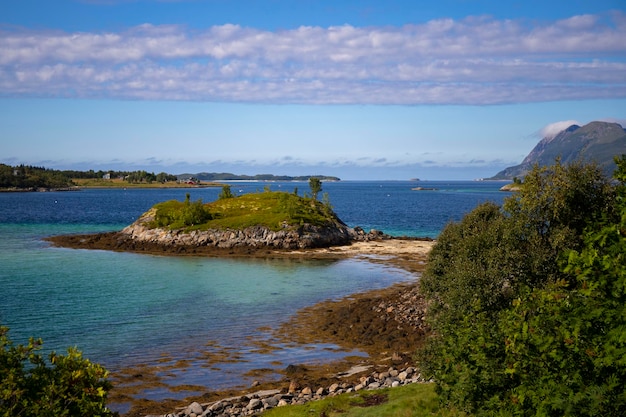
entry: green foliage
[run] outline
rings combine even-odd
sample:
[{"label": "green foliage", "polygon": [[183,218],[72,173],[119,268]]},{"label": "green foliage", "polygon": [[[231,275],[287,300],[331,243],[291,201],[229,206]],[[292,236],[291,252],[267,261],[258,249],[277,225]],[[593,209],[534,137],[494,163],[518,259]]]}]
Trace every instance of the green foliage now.
[{"label": "green foliage", "polygon": [[286,227],[298,227],[305,223],[318,226],[328,225],[339,220],[329,206],[311,199],[297,196],[293,193],[265,191],[261,193],[247,194],[234,198],[220,198],[212,203],[202,204],[201,200],[190,204],[189,197],[183,202],[173,200],[160,203],[154,206],[155,212],[155,218],[150,227],[164,227],[172,229],[188,229],[192,227],[196,229],[241,229],[254,226],[264,226],[276,231]]},{"label": "green foliage", "polygon": [[65,188],[73,186],[69,177],[60,171],[51,170],[40,167],[27,166],[23,165],[12,167],[4,164],[0,164],[0,188],[34,189],[39,188]]},{"label": "green foliage", "polygon": [[620,182],[615,200],[617,216],[606,215],[586,228],[582,249],[566,251],[562,265],[563,277],[545,288],[529,288],[515,300],[513,309],[506,314],[503,321],[507,348],[507,373],[518,382],[512,393],[511,411],[520,415],[618,416],[626,415],[626,282],[626,158],[621,158],[615,178]]},{"label": "green foliage", "polygon": [[313,200],[317,200],[317,197],[319,193],[322,189],[322,184],[321,180],[317,177],[311,177],[309,180],[309,185],[312,195]]},{"label": "green foliage", "polygon": [[155,205],[155,217],[153,223],[153,227],[167,227],[171,229],[180,229],[187,228],[191,226],[204,224],[212,218],[212,214],[207,206],[203,204],[201,199],[191,203],[189,193],[187,193],[185,201],[181,202],[176,200],[172,200]]},{"label": "green foliage", "polygon": [[152,172],[140,171],[96,171],[92,170],[86,171],[64,170],[63,171],[23,165],[12,167],[4,164],[0,164],[0,188],[35,189],[39,188],[52,189],[66,188],[74,186],[72,179],[81,180],[96,180],[101,181],[106,174],[112,179],[117,178],[125,178],[127,182],[134,184],[158,182],[163,183],[170,181],[177,181],[177,176],[162,172],[156,175]]},{"label": "green foliage", "polygon": [[231,186],[226,184],[227,185],[223,185],[222,189],[218,197],[220,199],[234,198],[235,197],[232,193],[231,188]]},{"label": "green foliage", "polygon": [[429,320],[436,333],[421,353],[422,371],[437,378],[438,391],[444,403],[457,406],[467,412],[474,412],[478,405],[490,401],[495,392],[508,383],[503,373],[499,375],[497,371],[503,362],[504,350],[500,344],[501,338],[495,325],[499,312],[509,304],[516,274],[525,255],[510,243],[512,236],[507,224],[507,218],[494,203],[485,203],[470,213],[458,224],[450,224],[442,232],[430,255],[427,270],[421,280],[421,289],[430,300]]},{"label": "green foliage", "polygon": [[[510,414],[514,400],[519,402],[519,393],[515,394],[520,385],[522,372],[511,372],[537,359],[532,348],[523,352],[527,355],[517,366],[506,345],[512,341],[511,329],[519,320],[511,315],[514,299],[523,312],[527,308],[525,296],[533,291],[552,291],[561,284],[564,273],[559,261],[563,252],[582,249],[584,243],[583,232],[588,225],[594,224],[604,216],[613,218],[615,196],[613,187],[596,166],[577,163],[563,167],[558,160],[554,166],[547,168],[535,167],[526,178],[519,192],[506,200],[502,209],[489,203],[479,206],[459,223],[447,225],[430,255],[427,269],[421,280],[421,288],[430,303],[429,321],[435,333],[420,355],[424,372],[436,378],[442,401],[470,413]],[[558,378],[551,381],[538,379],[536,384],[558,384]],[[544,320],[544,310],[537,309],[538,321]],[[545,368],[547,363],[534,362],[536,368]],[[553,323],[559,318],[552,316],[545,322]]]},{"label": "green foliage", "polygon": [[74,348],[70,348],[67,355],[51,353],[47,362],[39,352],[42,345],[41,340],[30,339],[27,346],[13,344],[8,337],[8,328],[0,326],[0,416],[7,417],[21,416],[25,417],[90,416],[114,416],[112,412],[106,408],[106,397],[112,385],[106,380],[107,371],[101,366],[83,358],[81,352]]},{"label": "green foliage", "polygon": [[168,174],[164,172],[161,172],[155,176],[156,181],[162,183],[164,183],[170,181],[177,181],[177,177],[174,175]]},{"label": "green foliage", "polygon": [[332,210],[332,207],[329,194],[327,193],[323,193],[322,200],[323,205],[329,210]]},{"label": "green foliage", "polygon": [[261,193],[246,194],[233,199],[218,200],[208,205],[214,217],[202,227],[208,228],[227,229],[225,228],[240,229],[258,225],[267,227],[272,230],[279,230],[287,226],[298,227],[305,223],[319,226],[328,225],[338,221],[334,213],[321,203],[305,197],[301,197],[292,193],[265,191]]},{"label": "green foliage", "polygon": [[148,173],[148,172],[144,170],[136,171],[130,173],[124,177],[129,183],[142,183],[144,182],[149,184],[157,180],[157,176],[152,172]]}]

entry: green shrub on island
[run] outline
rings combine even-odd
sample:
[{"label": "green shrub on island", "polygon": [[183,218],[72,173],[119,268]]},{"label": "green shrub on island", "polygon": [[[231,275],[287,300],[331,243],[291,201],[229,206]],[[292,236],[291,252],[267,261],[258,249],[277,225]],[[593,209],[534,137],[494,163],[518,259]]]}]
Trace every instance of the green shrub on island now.
[{"label": "green shrub on island", "polygon": [[262,226],[274,231],[280,230],[290,226],[295,227],[305,224],[317,226],[322,226],[335,224],[339,221],[328,202],[320,202],[311,198],[301,197],[292,193],[281,192],[266,191],[259,193],[255,193],[238,196],[222,197],[213,202],[204,204],[201,200],[189,202],[189,194],[184,202],[173,200],[155,204],[155,218],[150,227],[166,228],[172,230],[183,229],[187,231],[196,230],[223,229],[242,229],[255,226]]},{"label": "green shrub on island", "polygon": [[8,328],[0,325],[0,416],[5,417],[21,416],[25,417],[58,416],[96,416],[105,417],[117,415],[109,410],[106,406],[107,395],[112,386],[107,380],[108,371],[101,366],[83,358],[81,352],[74,348],[69,348],[66,356],[51,352],[46,359],[39,351],[42,347],[41,339],[30,339],[28,345],[15,345],[8,337]]},{"label": "green shrub on island", "polygon": [[520,191],[506,200],[502,208],[490,203],[479,206],[460,222],[448,225],[442,232],[430,255],[426,271],[420,281],[422,291],[430,302],[429,319],[434,334],[419,354],[422,371],[437,381],[437,391],[444,404],[474,415],[541,416],[611,416],[626,415],[626,297],[626,156],[621,156],[613,183],[596,166],[578,163],[533,169],[526,177]]},{"label": "green shrub on island", "polygon": [[190,202],[190,195],[188,192],[184,202],[180,202],[176,200],[171,200],[166,202],[160,203],[155,206],[156,210],[154,222],[153,223],[154,227],[166,227],[172,229],[179,229],[202,224],[210,220],[212,216],[207,206],[203,204],[201,199],[194,202]]}]

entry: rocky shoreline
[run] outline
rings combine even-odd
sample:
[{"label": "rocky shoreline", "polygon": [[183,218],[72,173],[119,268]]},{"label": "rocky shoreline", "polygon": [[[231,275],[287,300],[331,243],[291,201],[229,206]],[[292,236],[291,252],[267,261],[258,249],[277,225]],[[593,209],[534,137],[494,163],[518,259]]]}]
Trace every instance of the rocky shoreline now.
[{"label": "rocky shoreline", "polygon": [[[276,331],[276,337],[286,341],[307,344],[322,340],[334,343],[346,349],[358,349],[367,353],[370,357],[331,365],[311,366],[291,365],[285,369],[283,380],[275,382],[260,382],[253,394],[246,390],[213,393],[175,403],[140,402],[132,405],[127,417],[152,415],[193,416],[221,416],[225,417],[249,415],[279,404],[304,402],[341,392],[424,381],[414,367],[412,356],[428,331],[423,321],[426,307],[415,282],[350,296],[338,301],[327,301],[305,309]],[[376,231],[365,232],[358,228],[332,235],[349,238],[343,244],[247,245],[239,243],[251,237],[282,238],[260,230],[237,233],[233,231],[219,239],[202,244],[198,239],[208,239],[197,234],[193,237],[161,230],[149,231],[136,222],[122,231],[87,235],[54,236],[47,239],[55,245],[74,248],[125,251],[158,255],[283,257],[337,259],[354,257],[392,265],[418,274],[424,269],[429,251],[434,242],[430,239],[395,238]],[[118,396],[128,399],[123,393],[114,391],[111,400]],[[304,228],[299,233],[308,233],[312,230]]]},{"label": "rocky shoreline", "polygon": [[278,389],[262,390],[239,396],[221,399],[216,401],[205,403],[194,402],[187,406],[172,413],[158,415],[150,414],[145,417],[241,417],[248,416],[277,407],[289,405],[302,405],[310,401],[314,401],[343,394],[365,390],[375,390],[383,388],[391,388],[416,383],[428,383],[413,366],[398,369],[392,366],[388,370],[380,372],[375,371],[359,377],[357,381],[341,382],[335,382],[326,387],[313,388],[309,386],[301,387],[296,383],[291,383],[286,393]]},{"label": "rocky shoreline", "polygon": [[295,317],[276,331],[276,338],[304,344],[322,340],[335,343],[347,349],[359,348],[368,353],[368,357],[325,365],[289,365],[283,372],[285,378],[273,383],[256,382],[247,390],[213,393],[208,397],[202,396],[188,399],[187,405],[161,404],[146,404],[141,407],[135,407],[126,415],[144,417],[176,417],[209,416],[232,417],[250,416],[276,406],[296,405],[344,393],[400,386],[415,383],[428,383],[415,366],[413,358],[416,349],[422,342],[429,329],[424,322],[426,306],[415,284],[398,284],[386,289],[372,291],[347,297],[341,300],[323,302],[300,311]]},{"label": "rocky shoreline", "polygon": [[285,224],[280,230],[274,230],[261,226],[255,226],[242,229],[217,229],[184,231],[150,227],[157,211],[153,207],[133,223],[120,231],[114,232],[79,235],[65,235],[49,237],[47,240],[58,246],[76,248],[184,255],[213,255],[217,256],[258,254],[262,256],[275,252],[303,249],[326,248],[348,245],[353,242],[388,239],[393,238],[375,229],[367,233],[361,228],[350,228],[339,221],[322,226],[303,224],[296,227]]}]

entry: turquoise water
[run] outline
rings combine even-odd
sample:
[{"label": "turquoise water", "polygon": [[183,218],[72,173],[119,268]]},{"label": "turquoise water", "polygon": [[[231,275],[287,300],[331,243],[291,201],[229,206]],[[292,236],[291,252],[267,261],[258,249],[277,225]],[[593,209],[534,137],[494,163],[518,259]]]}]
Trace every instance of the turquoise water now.
[{"label": "turquoise water", "polygon": [[[171,257],[51,247],[43,238],[50,235],[101,232],[120,229],[133,221],[156,202],[171,199],[183,200],[189,191],[193,200],[213,201],[220,189],[179,190],[91,190],[76,192],[26,193],[0,193],[0,323],[10,327],[10,338],[23,344],[29,336],[42,337],[47,350],[63,351],[69,346],[77,346],[89,358],[113,370],[135,365],[156,366],[164,361],[189,360],[191,367],[167,372],[167,382],[173,385],[200,384],[214,390],[250,381],[243,373],[258,368],[281,369],[292,363],[307,363],[334,359],[344,354],[331,345],[299,346],[278,345],[271,340],[271,332],[300,309],[318,302],[418,278],[404,271],[360,260],[320,261],[306,260],[222,259],[195,257]],[[340,182],[323,184],[338,215],[350,226],[379,229],[391,234],[435,237],[447,222],[458,219],[483,200],[501,201],[505,194],[497,192],[498,183],[437,183],[435,192],[412,191],[410,182],[357,183]],[[238,362],[207,365],[203,354],[207,349],[226,350],[238,358]],[[266,186],[258,183],[235,183],[232,188],[235,193],[254,192]],[[309,188],[305,183],[271,183],[270,188],[291,191],[298,186],[301,194]],[[141,394],[154,399],[174,396],[164,388]],[[273,342],[276,349],[271,352],[259,352],[254,342]]]}]

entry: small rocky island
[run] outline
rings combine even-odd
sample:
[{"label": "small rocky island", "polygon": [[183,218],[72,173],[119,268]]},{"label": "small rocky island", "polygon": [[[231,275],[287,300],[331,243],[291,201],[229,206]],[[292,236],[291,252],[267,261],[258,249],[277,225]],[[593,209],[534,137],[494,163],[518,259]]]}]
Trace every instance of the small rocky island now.
[{"label": "small rocky island", "polygon": [[[225,189],[215,202],[191,201],[188,193],[184,202],[172,200],[156,204],[131,224],[120,231],[96,234],[55,236],[47,239],[59,246],[170,255],[272,257],[299,257],[333,259],[362,257],[417,273],[423,271],[429,251],[434,242],[428,238],[395,238],[375,230],[369,232],[349,227],[337,217],[327,202],[294,193],[265,192],[234,197]],[[284,371],[284,377],[277,381],[261,381],[249,388],[240,387],[179,400],[148,401],[143,399],[133,400],[128,416],[173,415],[242,416],[282,404],[298,404],[343,392],[352,392],[424,381],[413,366],[412,354],[415,347],[421,343],[428,329],[423,319],[426,306],[415,282],[395,285],[387,289],[355,294],[340,300],[329,300],[301,311],[277,330],[275,336],[279,341],[306,344],[322,341],[336,344],[346,350],[358,349],[367,353],[368,357],[348,358],[332,364],[333,371],[329,373],[327,365],[290,365]],[[117,375],[116,386],[110,398],[113,402],[128,402],[137,384],[137,370],[129,369]],[[144,386],[152,387],[149,377]],[[133,377],[125,378],[125,372]]]},{"label": "small rocky island", "polygon": [[183,254],[249,254],[261,252],[320,248],[347,245],[355,241],[390,238],[381,232],[373,230],[368,233],[359,228],[350,228],[337,217],[328,203],[319,201],[314,197],[301,197],[294,193],[268,191],[234,197],[225,186],[219,199],[210,203],[204,203],[200,200],[192,202],[188,193],[184,202],[173,200],[156,204],[130,225],[120,231],[85,235],[55,236],[47,239],[58,246],[79,248],[158,253]]}]

